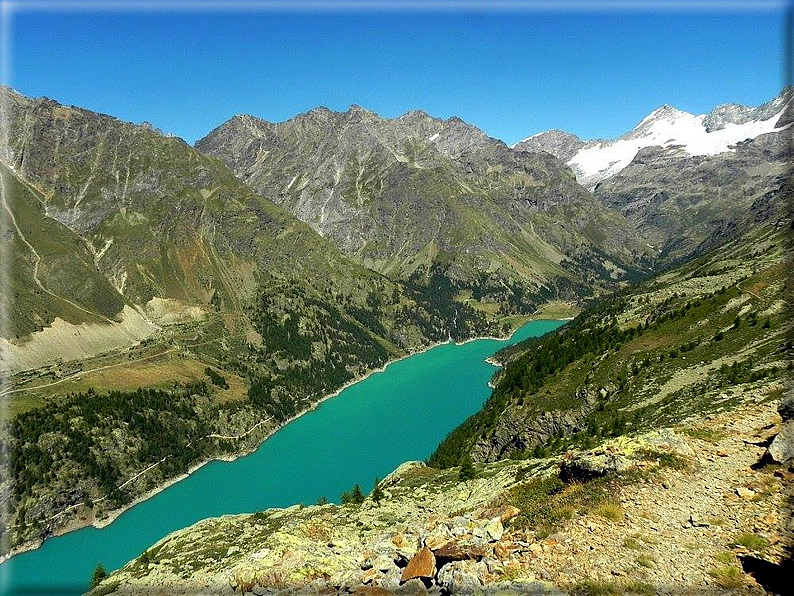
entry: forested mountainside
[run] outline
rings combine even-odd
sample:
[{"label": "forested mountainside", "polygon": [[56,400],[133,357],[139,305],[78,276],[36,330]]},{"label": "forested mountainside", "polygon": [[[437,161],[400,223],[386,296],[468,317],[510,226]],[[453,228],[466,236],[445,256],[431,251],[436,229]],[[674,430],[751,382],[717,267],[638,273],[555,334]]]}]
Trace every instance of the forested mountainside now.
[{"label": "forested mountainside", "polygon": [[792,220],[788,208],[791,189],[756,201],[742,224],[746,231],[706,255],[610,296],[559,330],[539,340],[518,344],[496,355],[505,367],[496,375],[494,392],[482,410],[450,434],[428,461],[435,466],[454,466],[470,457],[476,461],[493,461],[503,458],[563,451],[575,445],[590,445],[604,437],[675,424],[704,410],[717,411],[733,407],[747,390],[775,386],[790,376],[792,350],[790,293]]},{"label": "forested mountainside", "polygon": [[579,181],[593,190],[595,196],[624,215],[656,253],[660,266],[669,266],[700,254],[742,231],[737,226],[754,203],[768,194],[778,195],[790,176],[793,105],[791,87],[786,87],[775,99],[755,108],[734,104],[719,106],[707,114],[696,116],[666,105],[652,112],[633,129],[618,139],[584,141],[569,133],[553,130],[531,137],[513,146],[516,151],[546,151],[565,161],[576,174]]},{"label": "forested mountainside", "polygon": [[[0,147],[5,248],[15,256],[3,300],[5,319],[1,334],[4,373],[13,375],[4,391],[13,418],[3,431],[10,476],[2,478],[2,492],[11,496],[10,546],[45,537],[77,518],[86,524],[206,458],[249,450],[278,425],[347,382],[417,348],[446,339],[505,332],[518,322],[466,303],[449,279],[434,272],[420,279],[393,280],[357,264],[292,215],[240,182],[221,162],[155,130],[45,99],[30,99],[4,87],[1,98],[7,109],[8,145]],[[540,302],[526,300],[511,311],[531,313]]]},{"label": "forested mountainside", "polygon": [[577,184],[568,167],[548,154],[517,152],[458,118],[440,119],[416,110],[391,120],[354,105],[344,113],[318,108],[281,123],[273,123],[248,115],[235,116],[195,144],[197,148],[224,161],[242,181],[305,221],[354,260],[396,279],[419,282],[431,275],[441,276],[479,302],[493,303],[508,313],[523,309],[531,302],[550,297],[569,299],[616,287],[619,282],[635,278],[650,268],[655,253],[639,240],[636,231],[614,210],[607,208]]}]

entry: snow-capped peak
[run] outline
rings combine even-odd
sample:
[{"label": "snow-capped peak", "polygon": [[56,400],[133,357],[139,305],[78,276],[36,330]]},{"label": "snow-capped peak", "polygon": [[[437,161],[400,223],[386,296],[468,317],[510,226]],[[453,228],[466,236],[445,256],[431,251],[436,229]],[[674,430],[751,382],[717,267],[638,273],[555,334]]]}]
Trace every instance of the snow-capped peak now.
[{"label": "snow-capped peak", "polygon": [[694,115],[667,105],[662,106],[649,114],[631,131],[615,141],[591,142],[582,147],[568,162],[576,174],[578,181],[591,189],[600,181],[615,175],[630,164],[641,148],[652,146],[672,147],[679,146],[690,155],[714,155],[732,150],[736,143],[768,133],[786,129],[790,124],[776,129],[776,124],[791,101],[790,98],[777,112],[762,120],[757,113],[753,119],[753,114],[740,123],[729,123],[717,130],[709,130],[705,122],[707,114]]}]

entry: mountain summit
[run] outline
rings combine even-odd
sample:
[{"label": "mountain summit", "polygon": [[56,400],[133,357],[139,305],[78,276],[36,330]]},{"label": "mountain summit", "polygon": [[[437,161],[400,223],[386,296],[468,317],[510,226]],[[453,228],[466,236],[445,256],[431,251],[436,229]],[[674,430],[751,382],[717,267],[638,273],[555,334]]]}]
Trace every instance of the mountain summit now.
[{"label": "mountain summit", "polygon": [[785,131],[791,124],[785,113],[791,106],[792,88],[788,87],[773,100],[755,108],[734,104],[730,104],[718,107],[708,114],[694,115],[665,104],[649,114],[633,129],[615,140],[598,140],[584,141],[573,135],[554,130],[529,137],[514,145],[514,149],[529,151],[545,150],[565,161],[571,167],[580,183],[592,189],[601,181],[611,177],[626,168],[643,148],[652,146],[671,147],[680,146],[689,156],[709,156],[732,151],[737,143],[769,133]]},{"label": "mountain summit", "polygon": [[196,143],[196,149],[222,160],[246,185],[293,213],[358,262],[388,276],[422,284],[435,275],[447,280],[457,292],[469,292],[478,301],[496,303],[507,309],[523,308],[540,296],[570,295],[570,290],[610,286],[645,264],[646,253],[621,216],[605,207],[580,186],[563,163],[549,154],[517,152],[457,117],[439,119],[417,110],[391,120],[353,105],[346,113],[317,108],[278,125],[252,116],[234,117]]}]

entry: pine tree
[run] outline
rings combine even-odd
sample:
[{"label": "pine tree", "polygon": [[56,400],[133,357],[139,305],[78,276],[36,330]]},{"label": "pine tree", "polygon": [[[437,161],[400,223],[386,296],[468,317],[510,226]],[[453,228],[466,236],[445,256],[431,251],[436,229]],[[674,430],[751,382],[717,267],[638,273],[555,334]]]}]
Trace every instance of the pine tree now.
[{"label": "pine tree", "polygon": [[467,457],[462,463],[459,473],[459,479],[462,481],[466,481],[472,479],[476,476],[476,473],[472,463],[471,459]]},{"label": "pine tree", "polygon": [[101,562],[96,566],[96,567],[92,575],[91,582],[91,587],[92,589],[98,586],[103,580],[107,578],[108,574]]},{"label": "pine tree", "polygon": [[364,502],[365,498],[361,489],[357,483],[351,491],[342,493],[341,499],[343,504],[360,504]]},{"label": "pine tree", "polygon": [[371,498],[378,504],[385,496],[380,486],[380,481],[376,476],[373,488],[373,490],[371,494]]}]

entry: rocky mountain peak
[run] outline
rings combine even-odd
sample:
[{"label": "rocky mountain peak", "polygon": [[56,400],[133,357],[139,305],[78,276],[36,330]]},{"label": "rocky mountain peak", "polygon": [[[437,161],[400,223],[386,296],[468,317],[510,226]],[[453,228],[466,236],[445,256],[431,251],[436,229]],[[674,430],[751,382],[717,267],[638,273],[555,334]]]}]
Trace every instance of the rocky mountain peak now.
[{"label": "rocky mountain peak", "polygon": [[600,182],[614,176],[629,165],[643,148],[655,146],[668,148],[679,147],[689,156],[710,156],[734,151],[740,143],[767,134],[781,132],[794,120],[792,112],[792,87],[786,87],[776,98],[755,108],[733,103],[719,106],[706,115],[695,115],[667,104],[658,107],[641,120],[635,128],[614,140],[597,140],[583,141],[569,133],[553,130],[529,137],[512,147],[519,151],[546,151],[565,161],[572,169],[580,183],[592,189]]},{"label": "rocky mountain peak", "polygon": [[558,129],[557,128],[528,137],[513,145],[513,150],[533,152],[546,152],[555,156],[564,161],[568,161],[585,143],[576,135]]}]

